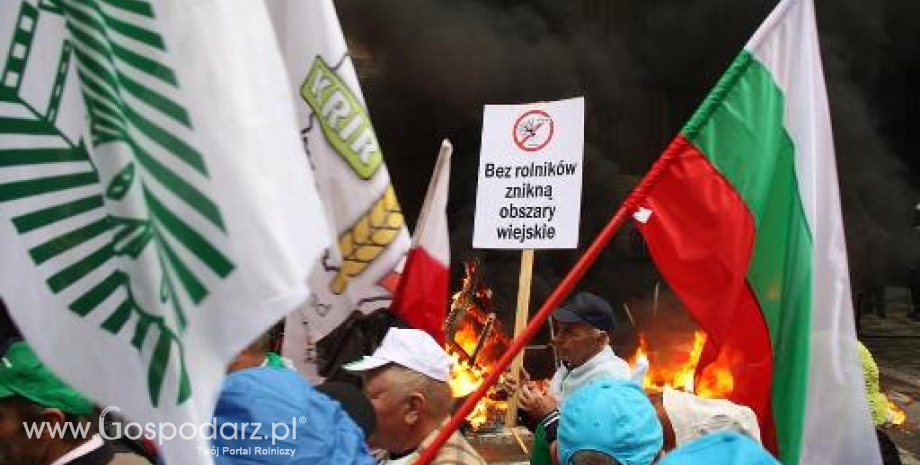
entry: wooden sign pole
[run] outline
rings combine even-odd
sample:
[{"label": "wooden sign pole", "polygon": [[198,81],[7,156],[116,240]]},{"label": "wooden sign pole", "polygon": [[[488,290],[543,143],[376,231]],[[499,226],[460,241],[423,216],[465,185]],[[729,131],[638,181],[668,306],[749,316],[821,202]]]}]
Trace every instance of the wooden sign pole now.
[{"label": "wooden sign pole", "polygon": [[[516,312],[515,316],[514,337],[516,339],[521,334],[528,323],[529,317],[529,303],[531,291],[532,273],[534,254],[534,249],[526,249],[522,251]],[[511,428],[516,427],[519,395],[519,388],[509,400],[505,420],[505,426]],[[521,381],[520,373],[523,366],[524,352],[522,349],[515,358],[512,364],[511,375],[520,385]]]}]

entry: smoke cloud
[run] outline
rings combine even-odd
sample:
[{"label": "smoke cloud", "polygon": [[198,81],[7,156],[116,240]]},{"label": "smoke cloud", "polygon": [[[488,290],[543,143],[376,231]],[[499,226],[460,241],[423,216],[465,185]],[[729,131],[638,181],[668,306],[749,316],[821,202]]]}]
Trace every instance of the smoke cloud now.
[{"label": "smoke cloud", "polygon": [[[455,147],[450,205],[453,288],[459,283],[462,259],[474,253],[484,258],[487,282],[493,287],[501,318],[510,320],[516,296],[519,253],[470,249],[483,104],[520,103],[585,95],[587,104],[585,171],[580,245],[584,247],[604,225],[627,192],[679,130],[773,6],[775,1],[667,0],[636,2],[605,0],[467,0],[392,0],[384,2],[337,0],[337,7],[361,77],[363,88],[403,208],[411,225],[420,207],[441,138],[450,137]],[[920,92],[913,83],[920,82],[919,4],[914,1],[817,0],[817,9],[837,149],[843,205],[854,285],[896,284],[903,281],[907,267],[920,262],[920,234],[913,229],[913,208],[920,199],[920,164],[910,141],[920,117]],[[580,287],[604,295],[615,305],[650,293],[658,277],[650,262],[634,255],[629,231],[624,232],[593,268]],[[574,251],[538,252],[531,307],[539,306],[578,256]]]}]

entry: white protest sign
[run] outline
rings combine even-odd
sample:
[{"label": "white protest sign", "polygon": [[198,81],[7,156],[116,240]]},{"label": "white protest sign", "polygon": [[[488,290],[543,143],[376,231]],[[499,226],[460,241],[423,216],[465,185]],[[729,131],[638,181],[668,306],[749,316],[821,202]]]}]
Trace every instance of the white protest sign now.
[{"label": "white protest sign", "polygon": [[503,249],[556,249],[577,247],[580,214],[584,133],[584,97],[558,101],[518,105],[485,105],[473,243],[474,248]]}]

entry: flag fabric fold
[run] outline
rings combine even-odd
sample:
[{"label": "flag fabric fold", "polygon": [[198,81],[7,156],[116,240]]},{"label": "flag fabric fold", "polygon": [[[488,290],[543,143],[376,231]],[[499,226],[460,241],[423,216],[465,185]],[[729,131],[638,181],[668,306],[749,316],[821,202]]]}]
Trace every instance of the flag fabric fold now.
[{"label": "flag fabric fold", "polygon": [[331,0],[267,0],[265,4],[270,11],[293,87],[289,89],[297,102],[297,119],[305,147],[314,170],[317,187],[327,212],[331,235],[336,239],[316,262],[309,278],[312,295],[308,302],[286,319],[283,354],[293,360],[302,373],[315,380],[319,380],[317,353],[317,343],[355,313],[367,314],[388,308],[399,277],[398,272],[410,245],[409,235],[383,157],[347,46]]},{"label": "flag fabric fold", "polygon": [[441,147],[413,237],[413,242],[391,308],[394,313],[412,327],[426,332],[442,345],[445,341],[444,324],[446,322],[449,291],[450,245],[446,210],[449,190],[450,166],[452,147],[449,141],[444,140]]},{"label": "flag fabric fold", "polygon": [[329,242],[325,217],[295,125],[295,112],[276,38],[263,3],[239,0],[163,1],[28,1],[0,3],[0,190],[0,294],[29,343],[52,370],[103,406],[116,407],[127,419],[167,430],[158,437],[167,464],[211,463],[205,433],[168,438],[169,427],[208,424],[228,360],[266,328],[307,299],[306,277],[313,261]]},{"label": "flag fabric fold", "polygon": [[713,361],[731,369],[735,381],[730,399],[752,407],[758,416],[765,444],[787,465],[799,464],[880,463],[878,447],[868,414],[863,378],[857,353],[834,150],[812,0],[783,0],[766,20],[667,150],[673,157],[640,206],[645,215],[636,222],[662,274],[709,337],[701,368]]}]

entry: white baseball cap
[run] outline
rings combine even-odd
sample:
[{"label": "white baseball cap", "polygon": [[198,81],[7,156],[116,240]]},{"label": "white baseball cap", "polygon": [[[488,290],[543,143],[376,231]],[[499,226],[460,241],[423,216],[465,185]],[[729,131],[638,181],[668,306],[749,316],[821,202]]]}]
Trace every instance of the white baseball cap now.
[{"label": "white baseball cap", "polygon": [[702,398],[693,394],[665,387],[663,395],[663,404],[674,430],[676,446],[680,446],[697,438],[716,431],[725,430],[732,430],[746,435],[757,442],[761,441],[760,432],[756,415],[751,408],[723,399],[714,399]]},{"label": "white baseball cap", "polygon": [[451,362],[450,358],[443,348],[426,332],[415,329],[394,328],[389,329],[380,345],[372,355],[364,357],[360,360],[342,365],[345,370],[356,372],[369,371],[383,366],[389,363],[394,363],[423,374],[433,379],[444,382],[448,382]]}]

